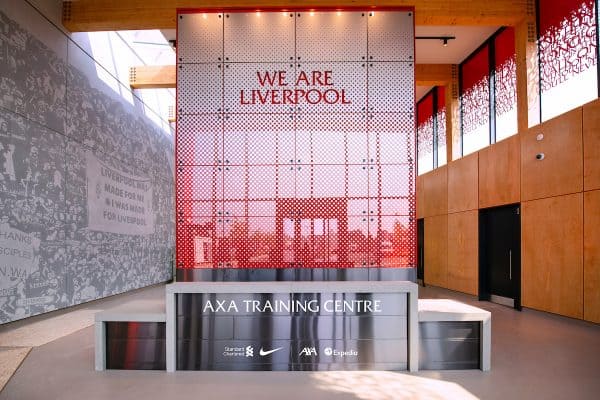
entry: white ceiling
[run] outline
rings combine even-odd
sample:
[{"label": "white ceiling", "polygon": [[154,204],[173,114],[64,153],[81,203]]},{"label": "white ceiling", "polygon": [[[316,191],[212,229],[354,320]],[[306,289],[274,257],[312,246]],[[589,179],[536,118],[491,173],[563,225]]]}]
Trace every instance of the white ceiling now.
[{"label": "white ceiling", "polygon": [[[459,64],[496,31],[500,27],[464,26],[416,26],[415,31],[416,36],[453,36],[457,39],[449,40],[447,46],[443,46],[442,40],[434,40],[424,39],[416,40],[416,62],[423,64]],[[416,86],[416,101],[420,100],[432,87],[430,86]]]},{"label": "white ceiling", "polygon": [[455,40],[449,40],[448,44],[445,48],[441,40],[416,40],[416,62],[423,64],[430,63],[459,64],[500,27],[464,26],[416,26],[415,33],[416,36],[456,36]]},{"label": "white ceiling", "polygon": [[419,100],[428,93],[433,87],[434,86],[416,86],[416,89],[415,96],[417,102]]}]

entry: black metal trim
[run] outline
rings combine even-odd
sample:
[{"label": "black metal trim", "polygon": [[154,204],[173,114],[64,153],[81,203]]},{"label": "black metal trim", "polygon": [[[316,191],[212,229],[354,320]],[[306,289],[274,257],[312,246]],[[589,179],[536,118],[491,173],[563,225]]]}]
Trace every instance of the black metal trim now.
[{"label": "black metal trim", "polygon": [[427,39],[436,40],[453,40],[457,38],[454,36],[415,36],[415,40],[429,40]]},{"label": "black metal trim", "polygon": [[433,136],[432,140],[433,152],[432,150],[433,156],[433,169],[438,168],[438,126],[437,122],[438,106],[438,91],[437,86],[432,89],[432,105],[433,113],[432,111],[433,125]]},{"label": "black metal trim", "polygon": [[519,311],[523,310],[522,309],[521,300],[521,292],[522,288],[521,281],[521,226],[521,203],[515,204],[516,208],[515,210],[518,216],[518,222],[515,227],[515,231],[513,232],[514,242],[518,244],[516,248],[514,253],[515,261],[516,269],[515,267],[514,291],[514,308]]},{"label": "black metal trim", "polygon": [[[417,241],[419,245],[419,239],[422,235],[423,239],[421,243],[421,246],[423,250],[422,253],[417,252],[417,282],[419,278],[419,270],[420,268],[422,271],[421,283],[424,288],[426,286],[425,277],[425,268],[424,257],[425,243],[424,239],[425,229],[424,218],[418,218],[417,221]],[[417,244],[417,251],[419,251],[419,247]]]},{"label": "black metal trim", "polygon": [[600,97],[600,62],[598,62],[599,59],[600,61],[600,33],[598,29],[599,29],[600,21],[600,15],[598,14],[600,5],[599,4],[599,0],[596,0],[595,4],[596,24],[596,33],[597,53],[597,79],[598,97]]},{"label": "black metal trim", "polygon": [[489,39],[488,54],[488,77],[489,99],[489,126],[488,145],[496,144],[496,117],[495,113],[496,107],[495,78],[496,61],[495,52],[496,47],[495,44],[496,37],[503,28],[501,28]]},{"label": "black metal trim", "polygon": [[538,123],[542,123],[542,70],[541,63],[540,40],[540,0],[536,0],[536,38],[537,60],[538,74],[537,78],[538,88],[538,119]]},{"label": "black metal trim", "polygon": [[478,234],[479,238],[478,255],[478,275],[479,279],[478,288],[478,299],[481,301],[490,301],[490,292],[488,287],[487,268],[484,268],[486,258],[487,238],[486,240],[485,230],[487,215],[484,209],[480,209],[478,213]]},{"label": "black metal trim", "polygon": [[464,147],[463,143],[464,139],[464,114],[462,98],[463,92],[463,66],[464,60],[463,63],[459,64],[458,71],[458,82],[459,88],[458,92],[459,112],[459,120],[460,132],[459,149],[461,159],[464,155]]}]

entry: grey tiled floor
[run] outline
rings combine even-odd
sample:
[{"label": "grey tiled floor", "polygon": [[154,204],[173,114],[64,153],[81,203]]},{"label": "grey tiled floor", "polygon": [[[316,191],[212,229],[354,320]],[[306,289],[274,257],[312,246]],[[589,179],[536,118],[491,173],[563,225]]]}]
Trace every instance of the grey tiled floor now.
[{"label": "grey tiled floor", "polygon": [[[467,371],[423,371],[415,374],[388,372],[182,372],[173,373],[138,371],[116,371],[94,372],[93,367],[93,327],[88,327],[44,345],[34,348],[0,395],[0,399],[111,399],[175,400],[180,399],[371,399],[375,400],[396,399],[598,399],[600,392],[600,326],[531,310],[520,312],[495,304],[476,301],[474,297],[436,288],[420,288],[420,298],[450,298],[476,305],[492,312],[492,371],[485,373],[477,370]],[[121,301],[127,301],[129,295],[121,295]]]}]

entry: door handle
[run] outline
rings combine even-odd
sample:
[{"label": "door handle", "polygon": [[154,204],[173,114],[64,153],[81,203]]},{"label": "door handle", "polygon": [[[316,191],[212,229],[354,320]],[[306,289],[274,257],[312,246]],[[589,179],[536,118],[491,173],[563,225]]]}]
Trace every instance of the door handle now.
[{"label": "door handle", "polygon": [[509,250],[509,279],[512,280],[512,250]]}]

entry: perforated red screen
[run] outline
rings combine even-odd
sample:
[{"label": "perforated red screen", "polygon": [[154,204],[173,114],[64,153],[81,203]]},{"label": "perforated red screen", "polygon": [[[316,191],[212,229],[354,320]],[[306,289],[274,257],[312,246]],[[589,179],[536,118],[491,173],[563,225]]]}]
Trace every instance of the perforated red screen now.
[{"label": "perforated red screen", "polygon": [[204,13],[182,13],[178,15],[177,123],[176,148],[177,238],[176,255],[178,268],[217,268],[414,267],[416,263],[414,69],[413,12],[402,11],[370,12],[365,11],[329,12],[280,11],[276,12]]}]

